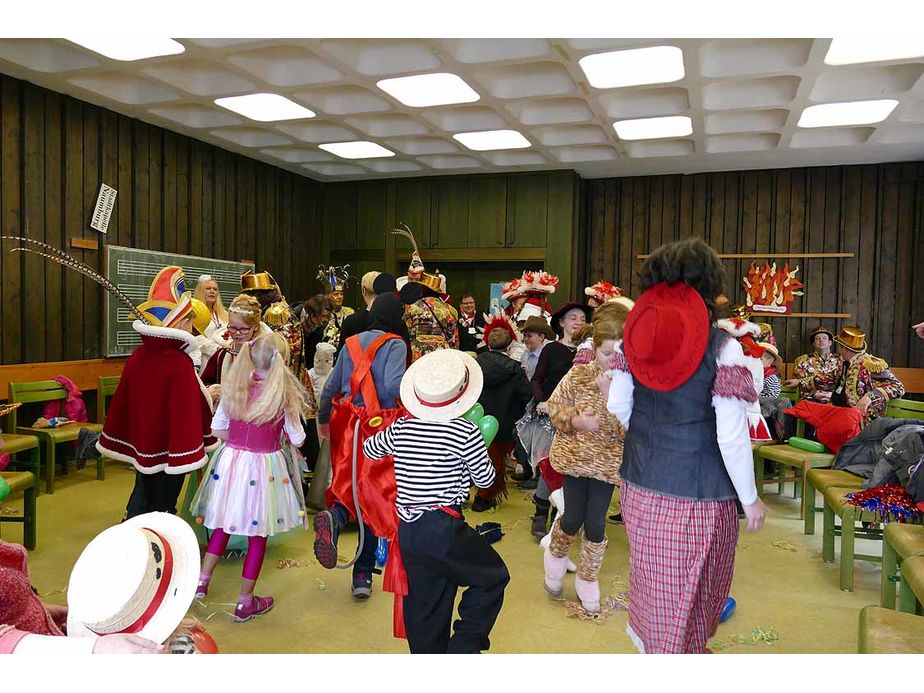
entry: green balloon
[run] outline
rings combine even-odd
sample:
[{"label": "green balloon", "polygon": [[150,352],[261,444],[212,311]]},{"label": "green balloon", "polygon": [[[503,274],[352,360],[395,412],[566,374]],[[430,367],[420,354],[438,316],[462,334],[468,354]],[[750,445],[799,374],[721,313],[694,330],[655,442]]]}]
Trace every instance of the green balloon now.
[{"label": "green balloon", "polygon": [[463,414],[462,418],[469,420],[473,422],[478,423],[479,421],[485,414],[483,406],[479,403],[474,404],[465,414]]},{"label": "green balloon", "polygon": [[489,446],[492,442],[497,434],[499,425],[497,420],[493,415],[488,415],[482,417],[477,423],[483,437],[486,446]]},{"label": "green balloon", "polygon": [[0,501],[4,500],[10,492],[10,488],[5,479],[0,475]]}]

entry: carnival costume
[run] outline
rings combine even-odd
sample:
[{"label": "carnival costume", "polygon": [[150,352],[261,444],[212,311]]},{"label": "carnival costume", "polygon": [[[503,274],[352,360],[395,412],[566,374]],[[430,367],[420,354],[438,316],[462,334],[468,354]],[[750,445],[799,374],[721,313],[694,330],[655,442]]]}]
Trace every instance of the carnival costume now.
[{"label": "carnival costume", "polygon": [[532,316],[539,316],[549,322],[552,312],[547,298],[556,291],[559,283],[559,278],[543,270],[527,270],[522,273],[521,277],[512,279],[502,287],[502,299],[509,302],[503,312],[519,326]]},{"label": "carnival costume", "polygon": [[596,300],[598,304],[603,304],[622,295],[622,289],[604,280],[600,280],[591,286],[585,287],[584,293],[588,300],[592,299]]},{"label": "carnival costume", "polygon": [[446,280],[443,275],[426,273],[416,242],[410,230],[406,228],[392,230],[392,233],[409,239],[413,247],[412,258],[406,277],[399,278],[397,282],[402,299],[405,304],[404,319],[410,337],[411,362],[415,361],[423,355],[439,349],[451,348],[459,349],[458,315],[455,309],[443,299],[446,291]]},{"label": "carnival costume", "polygon": [[[794,363],[794,378],[799,380],[799,391],[801,399],[815,399],[814,395],[819,392],[833,393],[837,379],[840,373],[843,361],[837,353],[831,351],[826,354],[812,353],[799,356]],[[815,337],[819,334],[828,334],[833,350],[834,334],[826,328],[820,327],[811,333],[809,342],[813,342]]]},{"label": "carnival costume", "polygon": [[254,273],[249,271],[241,276],[241,292],[256,297],[262,308],[262,319],[269,329],[282,335],[285,339],[289,348],[288,366],[292,373],[309,387],[302,372],[302,334],[300,321],[286,300],[281,290],[269,272]]},{"label": "carnival costume", "polygon": [[[352,276],[348,273],[349,265],[325,267],[322,263],[319,267],[316,279],[323,283],[325,287],[325,294],[330,299],[333,306],[330,318],[324,328],[323,341],[330,344],[339,350],[341,328],[345,319],[355,313],[355,309],[342,305],[342,294]],[[333,300],[330,295],[340,292],[339,303]]]},{"label": "carnival costume", "polygon": [[707,640],[714,635],[731,586],[738,533],[737,497],[745,507],[758,501],[744,405],[758,401],[742,346],[725,332],[711,327],[708,311],[701,296],[685,283],[657,283],[640,296],[627,321],[622,349],[617,353],[607,408],[626,426],[621,476],[621,510],[629,542],[631,570],[627,632],[642,653],[704,653]]},{"label": "carnival costume", "polygon": [[[227,439],[213,456],[189,510],[209,529],[221,529],[230,534],[245,536],[272,536],[300,526],[307,527],[302,494],[301,475],[290,455],[284,453],[280,442],[283,431],[291,444],[297,447],[303,443],[305,436],[301,423],[289,416],[262,425],[229,419],[221,402],[212,421],[212,429],[229,431]],[[254,374],[249,400],[255,400],[262,387],[262,378]]]},{"label": "carnival costume", "polygon": [[[764,350],[756,341],[760,333],[760,329],[756,324],[740,318],[719,319],[716,323],[716,327],[730,335],[740,342],[745,356],[744,362],[752,378],[752,383],[755,393],[759,393],[763,390],[764,376],[764,368],[761,358]],[[772,440],[769,428],[761,412],[759,399],[747,402],[747,416],[750,435],[752,442],[768,442]]]},{"label": "carnival costume", "polygon": [[868,354],[865,334],[857,327],[844,327],[835,339],[836,343],[855,353],[849,360],[844,361],[834,387],[831,403],[837,406],[857,407],[861,399],[868,395],[871,402],[864,418],[864,425],[873,419],[883,416],[889,400],[902,397],[906,391],[903,384],[895,377],[886,361]]}]

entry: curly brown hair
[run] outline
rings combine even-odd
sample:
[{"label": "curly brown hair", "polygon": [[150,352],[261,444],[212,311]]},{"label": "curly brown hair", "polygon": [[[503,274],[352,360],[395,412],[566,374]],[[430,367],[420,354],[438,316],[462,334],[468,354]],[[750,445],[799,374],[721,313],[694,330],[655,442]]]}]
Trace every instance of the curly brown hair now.
[{"label": "curly brown hair", "polygon": [[664,245],[653,252],[643,265],[640,275],[640,287],[643,292],[660,283],[665,282],[670,283],[682,281],[698,292],[706,305],[711,320],[715,320],[718,309],[715,298],[723,292],[726,279],[726,274],[723,264],[715,251],[702,240],[693,238]]}]

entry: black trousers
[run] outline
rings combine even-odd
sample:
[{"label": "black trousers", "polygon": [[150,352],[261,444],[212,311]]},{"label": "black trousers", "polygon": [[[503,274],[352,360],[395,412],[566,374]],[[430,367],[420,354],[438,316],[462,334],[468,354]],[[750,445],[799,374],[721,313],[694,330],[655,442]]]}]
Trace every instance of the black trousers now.
[{"label": "black trousers", "polygon": [[569,535],[576,535],[583,524],[585,537],[589,542],[598,543],[604,540],[606,516],[616,486],[596,479],[564,475],[563,487],[565,510],[560,522],[562,531]]},{"label": "black trousers", "polygon": [[320,443],[315,419],[311,419],[304,422],[303,427],[306,434],[306,438],[300,449],[300,451],[305,458],[308,469],[314,471],[317,461],[320,449]]},{"label": "black trousers", "polygon": [[[485,540],[462,520],[441,511],[426,511],[416,522],[400,522],[398,531],[401,552],[409,583],[409,593],[404,599],[404,616],[409,649],[414,654],[478,653],[490,647],[489,635],[503,604],[504,591],[510,577],[503,560]],[[452,624],[454,603],[459,587],[467,587],[459,604],[459,619]]]},{"label": "black trousers", "polygon": [[165,512],[173,514],[177,512],[176,506],[186,475],[184,474],[173,475],[160,472],[153,474],[144,474],[136,472],[135,484],[126,509],[126,519],[149,512]]}]

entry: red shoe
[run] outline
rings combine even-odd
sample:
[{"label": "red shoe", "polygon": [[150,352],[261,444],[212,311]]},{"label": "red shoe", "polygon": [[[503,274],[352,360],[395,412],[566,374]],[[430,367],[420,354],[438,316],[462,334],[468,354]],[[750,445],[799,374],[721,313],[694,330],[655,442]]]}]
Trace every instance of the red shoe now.
[{"label": "red shoe", "polygon": [[234,621],[240,623],[246,622],[256,617],[268,613],[274,607],[274,601],[272,597],[264,597],[254,596],[250,604],[245,605],[240,602],[237,603],[233,617]]}]

